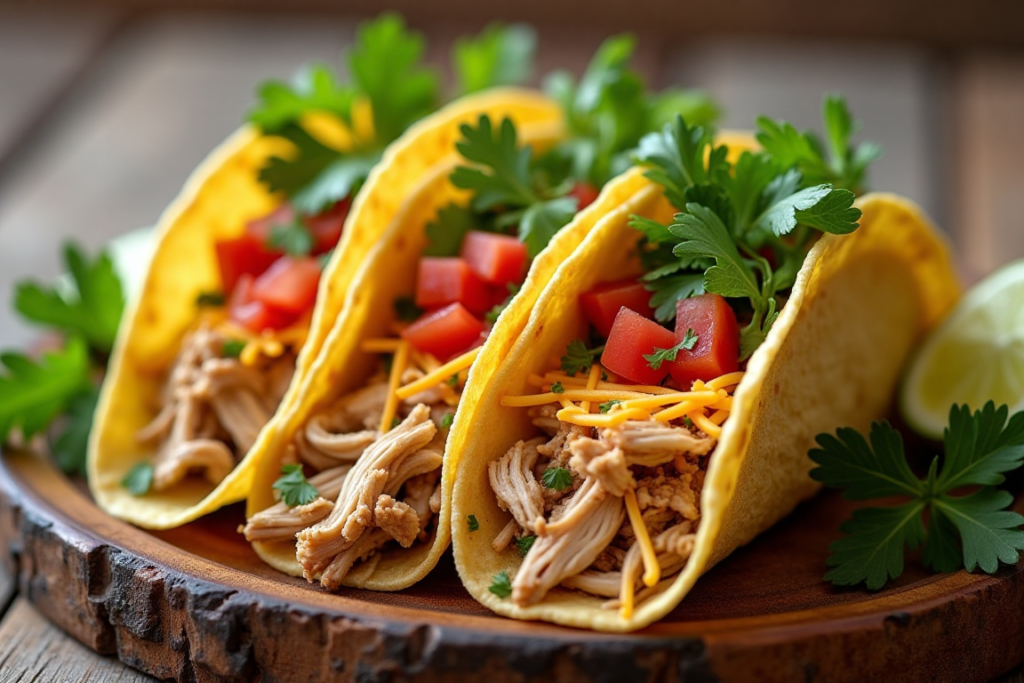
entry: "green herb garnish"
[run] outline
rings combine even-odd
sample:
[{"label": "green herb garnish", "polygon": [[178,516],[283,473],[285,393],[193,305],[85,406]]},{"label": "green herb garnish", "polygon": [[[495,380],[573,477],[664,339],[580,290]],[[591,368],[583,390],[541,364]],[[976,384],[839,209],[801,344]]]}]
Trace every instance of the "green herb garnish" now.
[{"label": "green herb garnish", "polygon": [[214,292],[201,292],[197,297],[195,302],[197,307],[221,307],[225,305],[226,301],[225,295],[221,292]]},{"label": "green herb garnish", "polygon": [[567,346],[566,354],[561,357],[561,369],[571,376],[575,376],[579,372],[585,373],[589,372],[593,364],[595,357],[603,353],[604,347],[602,346],[593,349],[589,349],[583,341],[577,339],[570,342]]},{"label": "green herb garnish", "polygon": [[550,385],[550,391],[553,393],[560,394],[566,392],[563,386],[560,382],[556,382]]},{"label": "green herb garnish", "polygon": [[535,30],[527,24],[515,24],[505,27],[495,24],[487,26],[476,38],[460,38],[455,41],[452,54],[453,71],[459,84],[459,93],[466,94],[497,86],[525,83],[530,79],[533,69],[533,60],[537,39]]},{"label": "green herb garnish", "polygon": [[521,557],[525,557],[534,544],[537,537],[533,535],[525,536],[515,540],[515,542]]},{"label": "green herb garnish", "polygon": [[[972,414],[967,406],[952,406],[944,440],[945,456],[932,458],[926,479],[917,478],[907,463],[901,436],[886,422],[872,424],[869,443],[860,433],[847,427],[836,432],[817,436],[819,447],[808,454],[819,466],[811,471],[812,478],[829,486],[844,489],[843,496],[854,501],[898,496],[909,500],[896,506],[859,508],[840,528],[847,536],[831,543],[826,579],[837,585],[865,584],[872,591],[903,574],[905,549],[923,545],[922,561],[934,571],[947,572],[962,568],[972,571],[977,567],[991,575],[1001,563],[1015,564],[1024,545],[1023,517],[1009,509],[1014,498],[1008,492],[994,488],[1005,480],[1005,473],[1018,469],[1024,461],[1024,411],[1013,415],[1007,423],[1008,409],[990,402]],[[970,486],[981,487],[973,492],[955,495],[951,492]],[[928,514],[927,531],[921,516],[926,510]]]},{"label": "green herb garnish", "polygon": [[561,491],[571,487],[573,482],[573,477],[571,473],[567,468],[559,467],[553,467],[545,470],[542,475],[542,482],[545,487],[555,490]]},{"label": "green herb garnish", "polygon": [[121,485],[130,493],[134,496],[138,497],[144,495],[150,491],[152,485],[154,474],[154,467],[152,463],[148,462],[140,462],[131,468],[121,481]]},{"label": "green herb garnish", "polygon": [[468,531],[473,532],[479,530],[479,523],[474,514],[470,514],[467,519]]},{"label": "green herb garnish", "polygon": [[393,306],[396,316],[400,321],[407,322],[412,322],[416,320],[423,314],[424,310],[415,304],[415,300],[413,296],[399,296],[393,301]]},{"label": "green herb garnish", "polygon": [[282,476],[273,483],[272,488],[280,492],[282,501],[290,508],[311,503],[319,497],[318,489],[311,485],[304,475],[302,465],[298,464],[287,464],[282,467]]},{"label": "green herb garnish", "polygon": [[453,424],[454,420],[454,413],[448,412],[442,417],[441,424],[442,428],[446,429],[450,428]]},{"label": "green herb garnish", "polygon": [[280,251],[294,257],[300,257],[309,255],[313,249],[314,241],[312,234],[307,226],[300,221],[296,220],[288,224],[272,226],[268,240],[268,246],[272,249]]},{"label": "green herb garnish", "polygon": [[622,400],[611,400],[599,404],[599,409],[600,413],[605,414],[611,411],[613,407],[622,403]]},{"label": "green herb garnish", "polygon": [[221,357],[238,359],[248,343],[244,340],[234,339],[228,339],[223,342],[221,350]]},{"label": "green herb garnish", "polygon": [[680,350],[692,350],[697,342],[699,337],[689,327],[683,339],[677,344],[667,349],[655,348],[653,354],[643,354],[643,358],[647,361],[649,366],[653,369],[658,370],[664,361],[675,361]]},{"label": "green herb garnish", "polygon": [[507,572],[503,570],[493,577],[489,590],[492,593],[503,599],[508,598],[512,593],[511,581]]}]

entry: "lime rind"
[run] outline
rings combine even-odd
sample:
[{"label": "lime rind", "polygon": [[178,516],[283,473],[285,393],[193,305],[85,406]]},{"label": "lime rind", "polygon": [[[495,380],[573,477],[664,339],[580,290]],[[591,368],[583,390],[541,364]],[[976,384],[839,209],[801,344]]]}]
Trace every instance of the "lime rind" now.
[{"label": "lime rind", "polygon": [[1008,264],[973,288],[923,344],[905,377],[900,394],[900,409],[909,424],[924,435],[936,439],[941,439],[952,404],[968,404],[975,410],[989,400],[1009,405],[1011,411],[1024,409],[1024,260]]}]

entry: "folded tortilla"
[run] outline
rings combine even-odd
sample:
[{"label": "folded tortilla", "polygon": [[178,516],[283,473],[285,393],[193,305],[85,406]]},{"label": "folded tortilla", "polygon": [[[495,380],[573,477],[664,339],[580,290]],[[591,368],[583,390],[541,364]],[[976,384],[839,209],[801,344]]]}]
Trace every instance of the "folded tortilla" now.
[{"label": "folded tortilla", "polygon": [[[488,466],[518,442],[538,434],[525,409],[501,406],[501,396],[536,393],[527,380],[529,373],[544,374],[572,339],[586,338],[588,324],[577,297],[598,284],[642,274],[633,246],[640,235],[626,225],[632,212],[668,223],[674,211],[652,184],[633,195],[624,206],[608,214],[555,273],[534,306],[532,316],[499,367],[464,405],[448,442],[443,483],[451,523],[454,556],[460,576],[474,598],[500,615],[613,632],[628,632],[648,625],[674,610],[704,572],[789,513],[820,486],[807,475],[813,464],[807,456],[817,434],[848,425],[862,430],[887,413],[905,359],[927,330],[938,322],[958,298],[960,289],[945,241],[912,202],[890,194],[870,194],[857,201],[863,215],[859,229],[847,236],[824,235],[809,252],[790,295],[767,339],[749,360],[715,450],[711,453],[699,503],[701,515],[691,555],[673,581],[640,604],[627,619],[616,609],[602,609],[605,598],[556,586],[538,603],[522,607],[489,591],[495,576],[504,570],[513,578],[522,561],[514,546],[498,554],[490,545],[512,516],[500,508],[489,481]],[[472,530],[466,520],[473,515],[479,527]]]},{"label": "folded tortilla", "polygon": [[[244,499],[249,490],[264,429],[247,456],[216,486],[192,476],[167,491],[135,497],[120,484],[135,464],[151,459],[152,452],[136,443],[136,434],[155,417],[168,370],[198,314],[195,302],[199,293],[220,290],[220,277],[213,246],[216,241],[239,236],[249,221],[264,216],[282,201],[280,196],[270,194],[258,178],[258,171],[271,156],[287,156],[293,151],[287,140],[263,135],[249,125],[232,135],[202,163],[158,221],[158,245],[141,294],[126,314],[109,366],[89,444],[88,469],[90,488],[97,503],[109,513],[146,528],[170,528],[189,522],[220,507]],[[283,412],[296,399],[296,391],[311,367],[356,280],[360,265],[406,207],[405,200],[421,182],[421,177],[451,152],[461,124],[474,121],[482,114],[510,118],[520,125],[560,125],[561,113],[557,105],[536,92],[512,88],[501,88],[462,98],[419,122],[389,146],[352,204],[340,242],[322,276],[310,329],[298,358],[293,381],[278,410]]]}]

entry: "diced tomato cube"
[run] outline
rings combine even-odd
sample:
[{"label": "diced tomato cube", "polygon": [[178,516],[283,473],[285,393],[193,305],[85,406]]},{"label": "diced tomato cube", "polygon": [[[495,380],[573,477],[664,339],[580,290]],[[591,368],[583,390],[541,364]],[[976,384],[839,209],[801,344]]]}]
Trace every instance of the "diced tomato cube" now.
[{"label": "diced tomato cube", "polygon": [[428,313],[401,332],[402,337],[419,350],[431,354],[436,358],[443,361],[477,344],[485,330],[484,324],[467,310],[461,303],[456,302],[439,310]]},{"label": "diced tomato cube", "polygon": [[329,209],[316,215],[305,218],[304,223],[309,229],[314,241],[313,253],[317,255],[328,252],[338,244],[342,233],[343,227],[351,206],[351,201],[347,198],[336,203]]},{"label": "diced tomato cube", "polygon": [[676,344],[674,333],[651,320],[628,308],[621,308],[616,316],[607,340],[601,359],[602,365],[619,376],[640,384],[657,385],[665,378],[669,371],[667,362],[662,362],[657,370],[643,356],[653,354],[658,349],[668,349]]},{"label": "diced tomato cube", "polygon": [[252,289],[253,298],[271,307],[298,314],[308,311],[315,302],[321,271],[318,259],[308,257],[298,258],[284,256],[280,258],[264,273],[255,280]]},{"label": "diced tomato cube", "polygon": [[654,311],[649,304],[651,293],[646,290],[643,284],[634,279],[602,284],[581,295],[580,302],[589,321],[602,337],[608,337],[619,310],[625,307],[647,318],[653,318]]},{"label": "diced tomato cube", "polygon": [[705,381],[738,370],[739,344],[739,331],[735,312],[722,296],[714,294],[704,294],[677,302],[676,313],[675,344],[683,340],[689,328],[699,337],[692,350],[680,349],[675,361],[667,364],[668,370],[675,382],[683,389],[688,389],[693,381],[699,379]]},{"label": "diced tomato cube", "polygon": [[486,282],[499,285],[506,285],[510,283],[520,283],[523,277],[528,256],[526,245],[514,236],[476,231],[470,231],[465,236],[461,250],[461,256],[475,273]]},{"label": "diced tomato cube", "polygon": [[233,292],[243,275],[258,276],[264,272],[279,258],[279,254],[273,252],[268,249],[265,241],[247,233],[235,238],[216,242],[214,246],[219,266],[223,291],[227,294]]},{"label": "diced tomato cube", "polygon": [[426,309],[431,309],[457,302],[463,304],[468,310],[477,315],[481,315],[489,309],[489,299],[485,284],[470,268],[464,259],[451,257],[425,257],[420,260],[415,302],[417,306]]},{"label": "diced tomato cube", "polygon": [[249,222],[246,226],[245,232],[258,240],[265,245],[269,243],[272,227],[280,225],[288,225],[293,222],[295,214],[294,208],[287,202],[282,204],[270,213],[262,217]]},{"label": "diced tomato cube", "polygon": [[231,319],[256,333],[269,329],[282,329],[293,323],[296,318],[295,314],[270,307],[260,301],[254,300],[252,292],[255,279],[251,274],[244,274],[233,291],[228,306]]},{"label": "diced tomato cube", "polygon": [[582,210],[594,202],[599,197],[599,190],[588,183],[578,182],[573,188],[569,194],[577,199],[577,210]]}]

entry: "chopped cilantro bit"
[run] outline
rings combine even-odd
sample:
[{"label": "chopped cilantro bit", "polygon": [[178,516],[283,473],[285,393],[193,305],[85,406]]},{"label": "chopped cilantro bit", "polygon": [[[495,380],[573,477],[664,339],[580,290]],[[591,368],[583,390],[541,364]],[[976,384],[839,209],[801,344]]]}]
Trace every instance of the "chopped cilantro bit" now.
[{"label": "chopped cilantro bit", "polygon": [[567,346],[566,354],[561,357],[561,369],[571,376],[579,372],[588,373],[593,364],[594,357],[600,355],[603,351],[603,346],[592,349],[588,349],[586,345],[581,340],[577,339],[570,342]]},{"label": "chopped cilantro bit", "polygon": [[655,348],[654,353],[650,354],[644,354],[643,357],[651,368],[656,370],[659,369],[664,361],[672,361],[676,360],[679,350],[692,350],[698,340],[698,337],[691,328],[688,328],[683,340],[672,347],[665,349]]},{"label": "chopped cilantro bit", "polygon": [[510,578],[507,572],[503,570],[494,576],[489,591],[500,598],[505,599],[512,595],[512,587]]},{"label": "chopped cilantro bit", "polygon": [[471,533],[479,530],[479,523],[474,514],[470,514],[467,519],[468,529]]},{"label": "chopped cilantro bit", "polygon": [[145,495],[151,489],[154,473],[154,466],[148,462],[141,462],[133,466],[123,478],[120,483],[130,494],[137,497]]},{"label": "chopped cilantro bit", "polygon": [[611,411],[613,407],[622,403],[622,400],[610,400],[610,401],[599,404],[599,409],[601,413],[607,413]]},{"label": "chopped cilantro bit", "polygon": [[485,321],[493,325],[501,314],[508,306],[516,295],[520,290],[520,286],[510,282],[506,286],[509,293],[505,300],[500,304],[494,306],[485,316]]},{"label": "chopped cilantro bit", "polygon": [[685,426],[689,429],[693,429],[694,428],[694,424],[692,420],[689,416],[683,416],[683,422]]},{"label": "chopped cilantro bit", "polygon": [[448,411],[442,418],[441,427],[446,429],[451,427],[454,421],[454,413]]},{"label": "chopped cilantro bit", "polygon": [[304,474],[302,464],[287,464],[282,467],[282,476],[276,480],[272,486],[273,490],[278,490],[281,494],[281,499],[289,508],[313,502],[319,495],[317,489],[309,483]]},{"label": "chopped cilantro bit", "polygon": [[547,468],[542,475],[542,482],[545,487],[560,491],[564,490],[572,486],[573,480],[572,474],[567,468],[559,467]]},{"label": "chopped cilantro bit", "polygon": [[537,537],[533,535],[525,536],[515,540],[515,542],[521,557],[525,557],[526,555],[532,547]]},{"label": "chopped cilantro bit", "polygon": [[393,429],[397,427],[401,424],[401,419],[397,417],[396,417],[392,419],[391,427],[389,428]]},{"label": "chopped cilantro bit", "polygon": [[295,221],[285,225],[272,225],[267,245],[272,249],[282,251],[291,256],[296,257],[306,256],[311,252],[314,245],[313,237],[308,227],[299,221]]},{"label": "chopped cilantro bit", "polygon": [[226,301],[225,295],[221,292],[209,291],[211,292],[201,292],[196,298],[196,307],[221,307],[225,305]]},{"label": "chopped cilantro bit", "polygon": [[223,342],[221,352],[222,357],[227,358],[239,358],[248,343],[244,340],[234,339],[228,339]]},{"label": "chopped cilantro bit", "polygon": [[396,315],[400,321],[407,322],[412,322],[418,319],[424,313],[423,309],[416,305],[415,300],[413,296],[400,296],[394,300],[393,307]]},{"label": "chopped cilantro bit", "polygon": [[[850,427],[816,437],[819,448],[810,451],[809,457],[819,465],[810,472],[812,478],[832,487],[843,488],[845,499],[862,500],[899,496],[910,500],[896,506],[859,508],[839,528],[847,535],[831,544],[826,579],[837,585],[865,584],[869,590],[877,590],[903,573],[905,548],[913,549],[923,544],[922,561],[935,571],[976,570],[994,574],[1000,564],[1015,564],[1024,545],[1023,517],[1010,509],[1013,499],[1009,492],[994,487],[1004,482],[1006,473],[1019,469],[1024,461],[1024,412],[1015,413],[1007,422],[1008,408],[989,401],[982,410],[972,413],[967,406],[952,406],[945,436],[945,456],[933,458],[925,480],[918,478],[908,465],[901,435],[886,422],[872,424],[869,440]],[[967,486],[977,487],[973,492],[957,495],[952,493]],[[921,516],[927,509],[929,522],[926,530]]]},{"label": "chopped cilantro bit", "polygon": [[448,386],[454,387],[458,386],[459,382],[459,374],[455,373],[447,379],[446,382]]},{"label": "chopped cilantro bit", "polygon": [[560,394],[566,392],[563,386],[560,382],[556,382],[550,385],[550,391],[553,393]]}]

